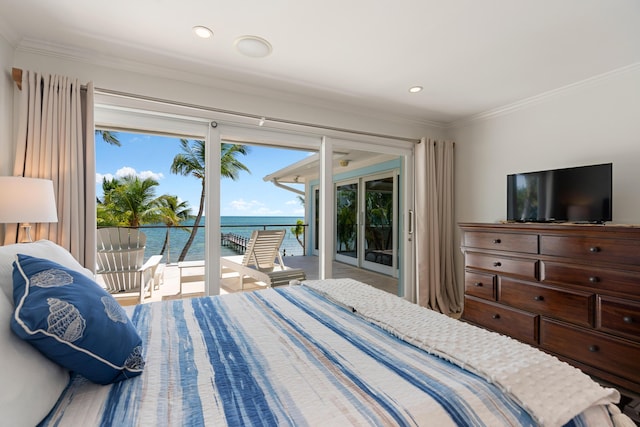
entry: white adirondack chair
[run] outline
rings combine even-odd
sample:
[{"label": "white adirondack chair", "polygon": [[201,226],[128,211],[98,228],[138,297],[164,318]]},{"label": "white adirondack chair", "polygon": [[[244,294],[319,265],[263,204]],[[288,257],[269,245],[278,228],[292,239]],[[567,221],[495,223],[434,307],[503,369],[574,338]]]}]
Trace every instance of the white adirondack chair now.
[{"label": "white adirondack chair", "polygon": [[152,296],[154,285],[154,277],[162,256],[158,255],[153,256],[144,264],[144,256],[146,241],[146,235],[137,229],[119,228],[102,228],[97,230],[97,274],[102,275],[107,291],[116,296],[130,294],[134,292],[139,293],[139,303],[143,302],[147,292]]}]

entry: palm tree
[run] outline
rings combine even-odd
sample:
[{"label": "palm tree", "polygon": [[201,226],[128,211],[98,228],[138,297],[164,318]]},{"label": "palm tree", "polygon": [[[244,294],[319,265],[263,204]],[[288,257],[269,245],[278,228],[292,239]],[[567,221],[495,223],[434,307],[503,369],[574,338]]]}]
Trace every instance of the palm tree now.
[{"label": "palm tree", "polygon": [[95,131],[95,135],[97,136],[101,136],[104,142],[109,143],[107,144],[114,145],[120,147],[121,145],[120,141],[118,140],[117,133],[112,131],[100,130],[96,129]]},{"label": "palm tree", "polygon": [[[191,175],[201,181],[201,193],[199,207],[191,233],[179,257],[178,262],[184,261],[189,249],[192,244],[198,229],[204,208],[205,194],[205,142],[201,140],[194,140],[192,144],[187,139],[180,139],[181,147],[183,152],[176,155],[173,160],[171,167],[171,172],[185,176]],[[245,171],[250,172],[248,168],[235,157],[241,154],[246,155],[248,151],[246,146],[237,144],[221,143],[221,177],[226,177],[234,180],[238,179],[240,171]]]},{"label": "palm tree", "polygon": [[122,225],[118,215],[108,206],[102,203],[98,200],[96,207],[97,215],[96,219],[96,223],[98,227],[116,227]]},{"label": "palm tree", "polygon": [[144,223],[149,223],[158,222],[160,218],[154,187],[159,183],[150,177],[143,180],[136,176],[127,176],[114,182],[103,183],[103,188],[109,188],[108,192],[104,195],[104,206],[116,216],[118,217],[122,225],[137,227]]},{"label": "palm tree", "polygon": [[[305,249],[304,242],[300,238],[301,234],[304,237],[305,230],[304,225],[304,221],[299,219],[298,219],[295,226],[290,229],[292,234],[293,234],[298,242],[301,246],[303,250],[303,257],[305,254]],[[301,205],[304,207],[305,203],[305,199],[302,195],[298,195],[297,198]]]},{"label": "palm tree", "polygon": [[237,159],[238,154],[247,155],[248,153],[248,148],[244,145],[237,144],[221,143],[221,169],[220,174],[222,178],[229,178],[235,181],[239,178],[240,171],[244,171],[251,173],[247,166]]},{"label": "palm tree", "polygon": [[121,182],[116,178],[108,179],[103,177],[102,186],[103,198],[101,201],[97,196],[97,203],[99,204],[108,205],[110,202],[110,195],[115,189],[121,185]]},{"label": "palm tree", "polygon": [[[179,201],[177,196],[171,195],[162,195],[157,199],[162,222],[167,226],[165,238],[160,254],[163,255],[166,249],[167,253],[167,263],[170,263],[170,231],[172,227],[178,227],[184,221],[192,218],[191,209],[186,201]],[[188,232],[190,230],[185,227],[180,227]]]},{"label": "palm tree", "polygon": [[305,254],[305,248],[304,243],[300,238],[300,236],[304,236],[304,221],[299,219],[298,219],[295,226],[290,229],[291,233],[293,234],[303,250],[303,257]]},{"label": "palm tree", "polygon": [[101,227],[126,225],[121,211],[114,205],[111,199],[111,195],[115,189],[121,185],[120,181],[116,178],[111,179],[103,178],[102,185],[102,201],[98,196],[96,197],[97,215],[97,226]]}]

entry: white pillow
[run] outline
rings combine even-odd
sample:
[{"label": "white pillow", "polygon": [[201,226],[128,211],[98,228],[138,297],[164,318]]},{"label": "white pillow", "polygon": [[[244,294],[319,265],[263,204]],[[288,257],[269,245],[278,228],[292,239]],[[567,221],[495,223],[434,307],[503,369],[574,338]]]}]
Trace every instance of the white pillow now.
[{"label": "white pillow", "polygon": [[69,382],[69,373],[63,368],[49,360],[28,343],[18,338],[10,329],[10,320],[14,310],[13,305],[5,296],[0,294],[0,379],[0,409],[1,419],[0,424],[9,426],[33,426],[39,423],[50,411]]},{"label": "white pillow", "polygon": [[15,255],[19,253],[39,258],[47,259],[84,274],[88,277],[93,279],[94,275],[91,271],[83,267],[67,250],[53,242],[46,240],[38,240],[40,241],[29,243],[21,243],[4,246],[0,246],[0,287],[2,291],[13,305],[13,269],[12,265],[15,260]]},{"label": "white pillow", "polygon": [[2,414],[2,423],[19,426],[34,426],[47,415],[70,380],[68,371],[51,361],[26,342],[19,339],[10,329],[10,320],[13,313],[13,263],[17,253],[50,259],[69,268],[80,272],[92,278],[92,272],[81,266],[67,250],[47,239],[31,243],[14,244],[0,247],[0,320],[0,377],[2,381],[0,385],[0,414]]}]

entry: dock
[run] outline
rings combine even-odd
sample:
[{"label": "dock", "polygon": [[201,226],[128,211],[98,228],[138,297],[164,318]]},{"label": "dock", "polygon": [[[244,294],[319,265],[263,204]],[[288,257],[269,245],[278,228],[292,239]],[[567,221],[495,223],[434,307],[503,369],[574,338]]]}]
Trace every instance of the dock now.
[{"label": "dock", "polygon": [[230,248],[239,253],[245,253],[250,238],[233,233],[221,233],[221,246]]}]

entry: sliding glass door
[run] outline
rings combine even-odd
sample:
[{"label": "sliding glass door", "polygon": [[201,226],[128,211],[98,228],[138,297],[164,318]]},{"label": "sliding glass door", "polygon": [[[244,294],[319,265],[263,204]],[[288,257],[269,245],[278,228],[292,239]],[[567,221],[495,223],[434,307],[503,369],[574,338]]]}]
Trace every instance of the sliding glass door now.
[{"label": "sliding glass door", "polygon": [[336,255],[336,260],[392,276],[396,276],[397,266],[397,223],[396,225],[398,199],[397,194],[397,172],[389,172],[381,175],[362,177],[357,179],[336,184],[336,210],[335,214],[336,224],[336,237],[335,241]]},{"label": "sliding glass door", "polygon": [[364,215],[364,232],[363,249],[364,255],[362,266],[369,269],[392,275],[396,263],[397,252],[395,219],[397,215],[397,204],[395,176],[385,176],[364,181],[363,203]]},{"label": "sliding glass door", "polygon": [[358,182],[352,182],[350,183],[341,183],[336,186],[336,260],[356,265],[358,264]]}]

